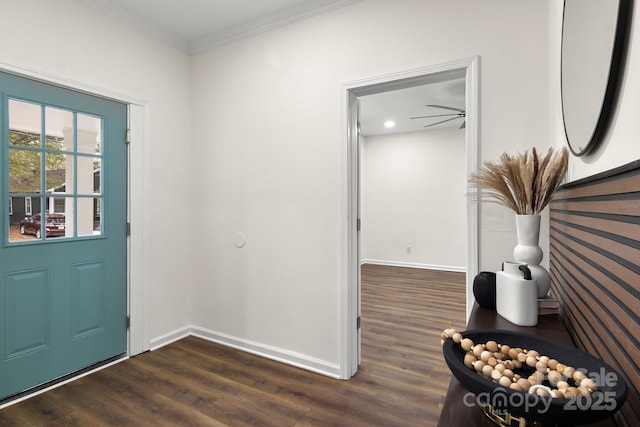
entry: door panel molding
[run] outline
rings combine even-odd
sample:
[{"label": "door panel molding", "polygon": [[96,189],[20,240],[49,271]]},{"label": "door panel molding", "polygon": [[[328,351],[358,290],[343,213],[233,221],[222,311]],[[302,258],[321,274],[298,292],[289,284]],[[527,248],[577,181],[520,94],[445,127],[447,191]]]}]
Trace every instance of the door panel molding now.
[{"label": "door panel molding", "polygon": [[107,313],[106,300],[106,268],[104,260],[98,260],[75,264],[73,267],[71,285],[74,289],[72,294],[82,296],[76,301],[72,301],[72,338],[77,339],[104,330],[107,326],[106,311]]},{"label": "door panel molding", "polygon": [[[5,293],[6,297],[2,305],[5,316],[6,329],[5,333],[7,337],[5,350],[3,356],[7,360],[47,348],[50,342],[50,278],[49,269],[44,268],[22,271],[15,271],[7,273],[7,288]],[[24,329],[19,325],[28,323],[31,334],[22,334],[18,336],[11,332]],[[40,325],[38,329],[32,328],[36,325]],[[37,299],[36,305],[32,302]]]}]

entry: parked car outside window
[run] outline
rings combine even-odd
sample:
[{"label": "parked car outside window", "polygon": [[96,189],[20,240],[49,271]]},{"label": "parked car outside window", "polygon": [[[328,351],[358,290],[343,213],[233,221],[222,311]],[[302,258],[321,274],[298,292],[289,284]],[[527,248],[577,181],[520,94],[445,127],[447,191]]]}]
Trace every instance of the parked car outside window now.
[{"label": "parked car outside window", "polygon": [[[46,224],[46,237],[65,236],[65,218],[63,214],[46,214],[47,221]],[[37,215],[27,216],[20,224],[20,234],[34,234],[37,239],[41,239],[41,220],[42,214],[35,214]]]}]

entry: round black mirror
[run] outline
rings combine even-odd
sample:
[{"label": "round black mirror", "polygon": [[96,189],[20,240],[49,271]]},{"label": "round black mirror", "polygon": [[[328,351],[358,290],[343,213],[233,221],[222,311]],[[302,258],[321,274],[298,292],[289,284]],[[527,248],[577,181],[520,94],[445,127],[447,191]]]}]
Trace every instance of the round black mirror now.
[{"label": "round black mirror", "polygon": [[570,150],[576,157],[590,152],[602,137],[607,127],[615,96],[618,74],[621,64],[626,28],[626,23],[630,0],[565,0],[563,18],[561,56],[561,84],[562,106],[565,132]]}]

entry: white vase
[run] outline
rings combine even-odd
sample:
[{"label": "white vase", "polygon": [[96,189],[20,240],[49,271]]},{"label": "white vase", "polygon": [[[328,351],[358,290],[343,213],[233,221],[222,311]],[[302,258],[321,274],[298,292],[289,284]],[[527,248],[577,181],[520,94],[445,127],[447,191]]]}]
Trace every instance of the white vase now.
[{"label": "white vase", "polygon": [[550,275],[543,267],[539,265],[543,258],[543,250],[538,246],[539,240],[541,215],[516,215],[516,230],[517,244],[514,249],[513,256],[516,261],[526,263],[531,271],[532,277],[536,282],[538,289],[538,298],[542,298],[548,293],[550,286]]},{"label": "white vase", "polygon": [[537,283],[533,280],[529,267],[526,263],[505,261],[502,265],[502,269],[496,272],[496,310],[498,314],[516,325],[525,326],[535,326],[538,321]]}]

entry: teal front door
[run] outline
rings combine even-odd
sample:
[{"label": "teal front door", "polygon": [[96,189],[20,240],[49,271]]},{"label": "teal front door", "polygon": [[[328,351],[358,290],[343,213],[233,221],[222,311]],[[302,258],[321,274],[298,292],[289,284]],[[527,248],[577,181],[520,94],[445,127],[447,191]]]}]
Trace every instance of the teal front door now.
[{"label": "teal front door", "polygon": [[82,369],[125,353],[127,336],[126,231],[127,150],[125,145],[127,106],[120,103],[0,72],[1,191],[4,202],[1,216],[2,243],[0,249],[0,401]]}]

